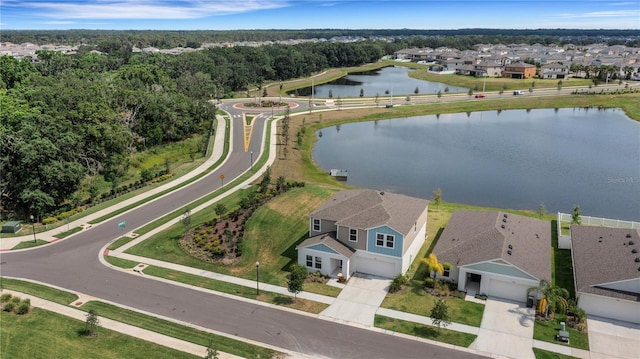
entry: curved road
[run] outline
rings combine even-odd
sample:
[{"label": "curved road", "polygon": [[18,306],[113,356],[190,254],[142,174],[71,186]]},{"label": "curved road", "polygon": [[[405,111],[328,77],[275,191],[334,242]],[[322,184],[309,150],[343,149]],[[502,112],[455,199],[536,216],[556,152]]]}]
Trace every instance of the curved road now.
[{"label": "curved road", "polygon": [[[413,358],[421,357],[472,358],[476,355],[345,325],[308,316],[198,291],[140,276],[136,276],[111,269],[102,265],[98,260],[99,251],[105,244],[121,235],[121,229],[116,225],[125,219],[129,228],[136,228],[177,209],[219,188],[221,173],[230,180],[248,169],[251,163],[250,153],[244,151],[241,111],[222,103],[222,107],[230,113],[234,122],[233,149],[228,159],[223,165],[200,180],[159,199],[141,206],[127,213],[114,218],[57,244],[27,251],[2,253],[0,269],[3,276],[31,279],[171,318],[316,357],[341,358]],[[249,149],[254,153],[254,162],[258,158],[263,143],[264,117],[255,122]]]}]

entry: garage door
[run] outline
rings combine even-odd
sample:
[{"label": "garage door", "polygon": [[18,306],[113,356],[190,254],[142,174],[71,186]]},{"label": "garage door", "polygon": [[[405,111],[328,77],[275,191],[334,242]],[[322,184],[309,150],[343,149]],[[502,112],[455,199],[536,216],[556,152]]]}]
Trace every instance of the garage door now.
[{"label": "garage door", "polygon": [[496,297],[521,302],[526,302],[526,294],[528,286],[520,284],[503,281],[495,279],[491,279],[488,294],[491,297]]},{"label": "garage door", "polygon": [[356,272],[384,277],[387,278],[391,278],[395,277],[399,273],[396,273],[395,263],[383,261],[379,259],[365,258],[359,257],[357,260],[357,265]]}]

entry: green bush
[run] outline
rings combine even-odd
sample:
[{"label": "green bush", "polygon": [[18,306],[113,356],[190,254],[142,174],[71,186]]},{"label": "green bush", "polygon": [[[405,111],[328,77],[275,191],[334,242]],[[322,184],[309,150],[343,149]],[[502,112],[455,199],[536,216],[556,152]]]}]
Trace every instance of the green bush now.
[{"label": "green bush", "polygon": [[11,302],[17,305],[19,302],[20,304],[21,299],[20,297],[14,296],[11,298]]},{"label": "green bush", "polygon": [[43,222],[46,225],[52,224],[56,222],[57,222],[58,219],[55,217],[48,217],[44,219]]},{"label": "green bush", "polygon": [[17,315],[23,315],[28,313],[30,309],[30,305],[28,303],[22,302],[17,306],[17,307],[15,311]]},{"label": "green bush", "polygon": [[8,293],[7,293],[0,295],[0,303],[5,303],[10,301],[12,297],[12,295]]},{"label": "green bush", "polygon": [[4,304],[3,309],[6,312],[12,312],[14,310],[15,306],[16,305],[12,302],[8,302]]},{"label": "green bush", "polygon": [[434,279],[430,277],[427,277],[425,280],[425,287],[429,288],[433,288],[434,286]]},{"label": "green bush", "polygon": [[390,285],[389,292],[394,293],[402,289],[409,281],[409,277],[408,275],[398,274],[393,280],[391,284]]}]

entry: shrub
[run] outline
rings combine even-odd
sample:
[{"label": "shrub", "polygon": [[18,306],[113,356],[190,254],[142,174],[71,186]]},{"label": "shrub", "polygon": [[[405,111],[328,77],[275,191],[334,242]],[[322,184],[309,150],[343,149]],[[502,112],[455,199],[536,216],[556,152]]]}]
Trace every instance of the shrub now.
[{"label": "shrub", "polygon": [[396,292],[400,290],[408,283],[409,279],[408,275],[398,274],[393,280],[390,286],[389,291],[392,293]]},{"label": "shrub", "polygon": [[55,217],[48,217],[44,219],[43,222],[46,225],[52,224],[56,222],[57,222],[57,218]]},{"label": "shrub", "polygon": [[10,302],[11,302],[17,305],[18,304],[20,303],[21,299],[20,297],[15,296],[13,297],[12,297]]},{"label": "shrub", "polygon": [[17,313],[15,314],[21,315],[26,314],[28,313],[30,309],[30,305],[28,303],[22,302],[17,306],[17,307],[15,311]]},{"label": "shrub", "polygon": [[425,287],[429,288],[433,288],[434,286],[434,279],[430,277],[427,277],[425,280]]},{"label": "shrub", "polygon": [[10,301],[12,297],[12,295],[8,293],[7,293],[0,295],[0,303],[5,303]]},{"label": "shrub", "polygon": [[8,302],[4,304],[3,309],[6,312],[12,312],[14,310],[15,306],[16,305],[12,302]]}]

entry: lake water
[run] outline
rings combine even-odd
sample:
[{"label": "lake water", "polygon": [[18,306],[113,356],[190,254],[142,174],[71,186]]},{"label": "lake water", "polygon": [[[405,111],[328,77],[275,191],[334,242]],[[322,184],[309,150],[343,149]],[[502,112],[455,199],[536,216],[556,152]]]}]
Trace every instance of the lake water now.
[{"label": "lake water", "polygon": [[[415,95],[415,89],[418,88],[419,94],[433,94],[439,91],[445,92],[447,88],[452,92],[468,92],[467,88],[448,85],[442,83],[420,80],[409,77],[409,72],[414,71],[405,67],[386,67],[372,71],[353,73],[331,82],[320,85],[314,86],[314,97],[323,98],[329,98],[329,91],[333,98],[360,97],[360,89],[364,91],[364,96],[372,97],[378,94],[381,99],[391,96]],[[309,96],[311,92],[311,88],[297,89],[299,96]]]},{"label": "lake water", "polygon": [[549,212],[571,213],[574,204],[580,205],[583,215],[640,221],[640,123],[631,120],[620,110],[576,109],[558,109],[493,111],[425,116],[349,124],[326,128],[316,134],[319,138],[313,152],[313,158],[321,169],[341,168],[349,171],[348,183],[355,186],[399,193],[427,199],[433,198],[433,191],[438,188],[442,189],[442,198],[447,201],[503,208],[536,210],[542,202]]}]

